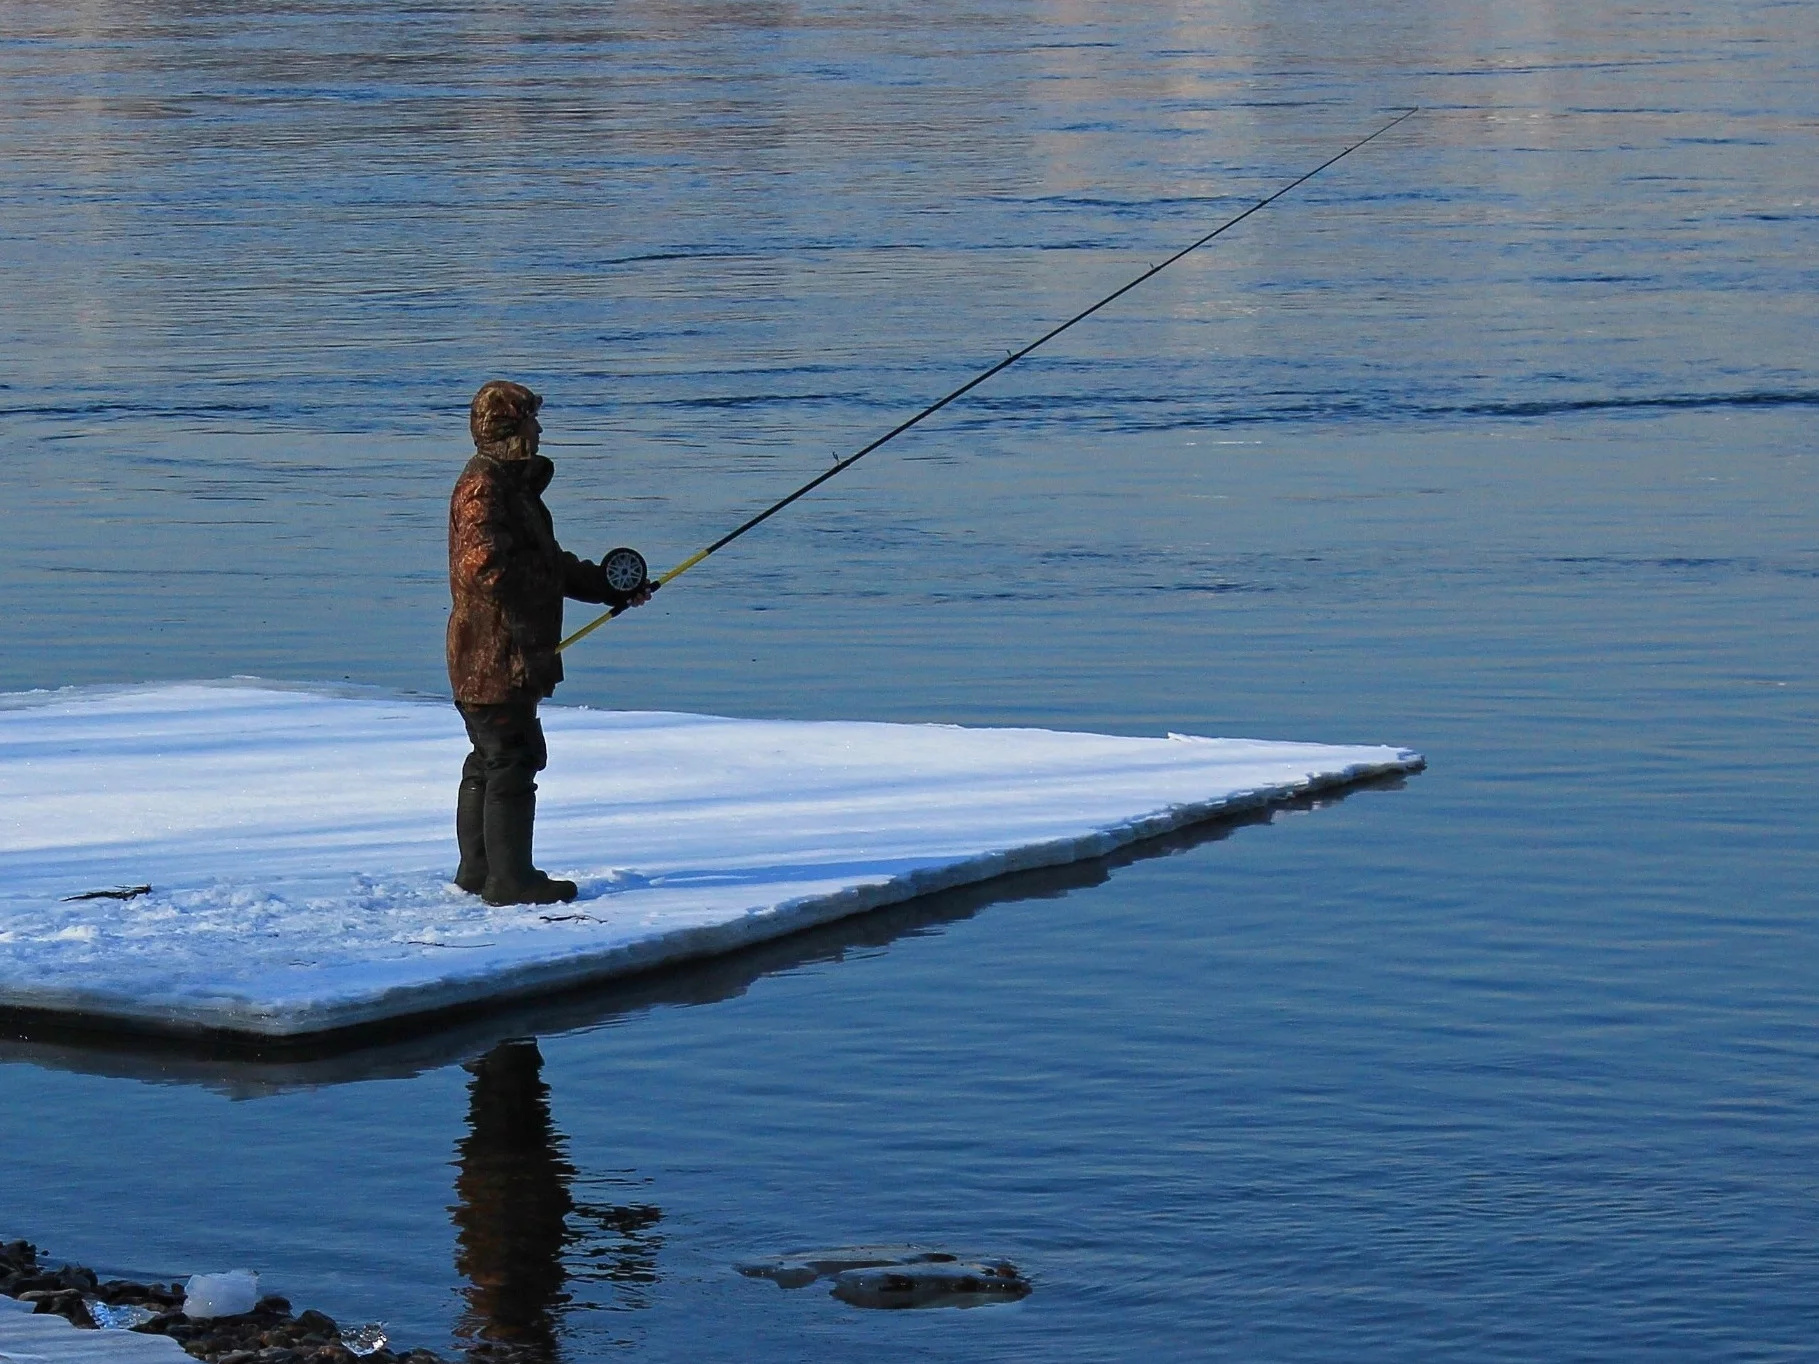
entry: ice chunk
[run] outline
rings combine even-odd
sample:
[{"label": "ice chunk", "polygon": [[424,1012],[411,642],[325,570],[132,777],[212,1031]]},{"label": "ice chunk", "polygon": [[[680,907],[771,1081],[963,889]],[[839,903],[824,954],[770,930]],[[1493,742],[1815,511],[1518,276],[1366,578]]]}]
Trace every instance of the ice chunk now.
[{"label": "ice chunk", "polygon": [[[1230,739],[1182,741],[1035,730],[840,722],[789,722],[545,707],[552,762],[543,780],[537,834],[541,865],[583,887],[572,906],[492,908],[453,887],[452,795],[467,742],[453,706],[416,699],[238,682],[0,695],[0,1005],[172,1028],[290,1037],[484,1000],[570,986],[727,951],[887,904],[1013,872],[1097,857],[1138,839],[1422,763],[1408,750]],[[99,886],[153,889],[129,898],[66,899]]]},{"label": "ice chunk", "polygon": [[230,1270],[222,1272],[193,1275],[186,1283],[183,1313],[189,1317],[199,1319],[241,1315],[252,1310],[259,1300],[258,1275],[250,1270]]},{"label": "ice chunk", "polygon": [[341,1343],[355,1356],[364,1356],[372,1354],[388,1345],[388,1338],[383,1323],[371,1323],[350,1331],[341,1331],[340,1336]]},{"label": "ice chunk", "polygon": [[129,1330],[152,1320],[159,1314],[148,1308],[132,1304],[112,1305],[93,1299],[85,1299],[85,1308],[97,1327],[102,1329]]}]

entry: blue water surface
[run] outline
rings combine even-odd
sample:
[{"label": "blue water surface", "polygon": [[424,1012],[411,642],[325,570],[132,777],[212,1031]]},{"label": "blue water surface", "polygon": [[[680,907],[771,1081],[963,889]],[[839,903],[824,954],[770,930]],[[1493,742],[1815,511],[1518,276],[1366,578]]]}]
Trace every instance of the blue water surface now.
[{"label": "blue water surface", "polygon": [[[0,689],[241,674],[442,692],[445,509],[473,387],[504,374],[543,391],[558,529],[583,553],[631,542],[666,567],[1007,352],[1415,103],[1423,112],[816,493],[573,651],[560,702],[764,716],[913,720],[1407,744],[1431,762],[1406,784],[864,919],[747,957],[344,1054],[260,1062],[42,1035],[0,1047],[0,1233],[111,1272],[169,1276],[246,1264],[295,1301],[448,1353],[492,1333],[566,1360],[1806,1360],[1819,1340],[1819,835],[1816,743],[1819,9],[1745,0],[1698,6],[1234,3],[574,3],[20,3],[0,13],[0,510]],[[1021,1304],[968,1311],[870,1312],[735,1273],[739,1261],[787,1249],[878,1241],[1009,1257],[1036,1285]]]}]

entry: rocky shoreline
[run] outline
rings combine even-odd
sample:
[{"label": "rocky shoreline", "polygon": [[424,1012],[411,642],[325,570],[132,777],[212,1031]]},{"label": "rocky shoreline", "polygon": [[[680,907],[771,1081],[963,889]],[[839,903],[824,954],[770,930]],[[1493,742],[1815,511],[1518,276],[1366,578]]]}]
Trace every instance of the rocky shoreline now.
[{"label": "rocky shoreline", "polygon": [[[122,1280],[102,1281],[88,1268],[67,1264],[53,1270],[40,1264],[36,1247],[23,1239],[0,1244],[0,1294],[33,1304],[34,1314],[57,1314],[81,1329],[100,1328],[96,1316],[137,1308],[152,1315],[129,1329],[145,1334],[165,1335],[177,1341],[190,1356],[211,1364],[405,1364],[451,1364],[426,1348],[402,1351],[356,1339],[352,1347],[335,1320],[313,1309],[293,1315],[289,1301],[278,1295],[265,1295],[249,1313],[196,1320],[183,1314],[185,1291],[181,1282],[145,1284]],[[467,1353],[474,1360],[510,1360],[511,1352],[483,1345]]]}]

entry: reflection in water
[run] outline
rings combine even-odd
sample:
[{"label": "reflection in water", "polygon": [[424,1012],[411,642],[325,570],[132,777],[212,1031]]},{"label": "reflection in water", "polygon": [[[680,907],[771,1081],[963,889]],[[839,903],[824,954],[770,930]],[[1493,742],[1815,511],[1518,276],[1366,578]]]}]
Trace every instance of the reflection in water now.
[{"label": "reflection in water", "polygon": [[[467,1278],[466,1307],[456,1331],[474,1355],[536,1364],[557,1359],[556,1322],[561,1309],[571,1301],[563,1252],[572,1245],[578,1262],[572,1276],[579,1282],[612,1284],[630,1290],[620,1303],[584,1306],[643,1306],[642,1288],[656,1282],[655,1252],[660,1242],[651,1230],[661,1219],[661,1209],[645,1203],[577,1202],[570,1192],[577,1175],[566,1154],[566,1139],[553,1126],[539,1048],[533,1039],[504,1041],[465,1067],[472,1072],[468,1134],[460,1143],[453,1218],[458,1234],[457,1270]],[[621,1185],[623,1180],[607,1179],[590,1183]]]},{"label": "reflection in water", "polygon": [[452,1210],[459,1248],[455,1266],[470,1282],[464,1293],[467,1304],[456,1335],[514,1358],[541,1360],[555,1358],[554,1312],[567,1298],[562,1258],[568,1215],[573,1206],[569,1190],[574,1171],[550,1116],[547,1086],[541,1078],[542,1057],[534,1040],[505,1041],[466,1066],[474,1076],[470,1085],[469,1131],[458,1147],[457,1203]]},{"label": "reflection in water", "polygon": [[[653,1231],[662,1218],[661,1209],[651,1203],[598,1201],[583,1199],[577,1202],[575,1222],[571,1227],[570,1277],[576,1285],[603,1285],[612,1290],[599,1298],[576,1298],[576,1307],[600,1310],[642,1308],[650,1305],[649,1288],[657,1282],[655,1256],[663,1240]],[[621,1176],[582,1177],[583,1186],[605,1190],[624,1187],[630,1182]]]}]

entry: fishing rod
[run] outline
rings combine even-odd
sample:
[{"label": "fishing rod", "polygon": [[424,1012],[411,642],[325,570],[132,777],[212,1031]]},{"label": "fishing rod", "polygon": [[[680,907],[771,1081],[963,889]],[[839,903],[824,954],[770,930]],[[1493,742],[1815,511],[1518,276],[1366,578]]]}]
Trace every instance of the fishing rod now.
[{"label": "fishing rod", "polygon": [[[1186,256],[1419,112],[1419,106],[1409,109],[1309,171],[1265,197],[1106,296],[959,386],[851,455],[835,462],[832,466],[654,580],[650,580],[644,559],[636,551],[622,548],[611,551],[602,562],[610,583],[620,591],[654,590],[670,582],[876,450]],[[557,652],[565,650],[627,609],[621,606],[607,611],[558,643]]]}]

